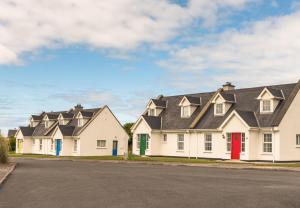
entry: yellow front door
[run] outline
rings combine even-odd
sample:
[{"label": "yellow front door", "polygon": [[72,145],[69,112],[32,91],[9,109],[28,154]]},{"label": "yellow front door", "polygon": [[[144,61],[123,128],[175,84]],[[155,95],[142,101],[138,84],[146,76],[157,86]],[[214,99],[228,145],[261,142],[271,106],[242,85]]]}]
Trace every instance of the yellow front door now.
[{"label": "yellow front door", "polygon": [[22,153],[23,151],[23,140],[18,140],[18,153]]}]

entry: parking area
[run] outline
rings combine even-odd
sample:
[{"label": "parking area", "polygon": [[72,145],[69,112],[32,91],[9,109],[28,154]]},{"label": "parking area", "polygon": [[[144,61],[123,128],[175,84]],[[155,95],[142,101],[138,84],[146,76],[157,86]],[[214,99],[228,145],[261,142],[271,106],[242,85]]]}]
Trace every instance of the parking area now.
[{"label": "parking area", "polygon": [[73,208],[96,207],[124,207],[128,208],[137,207],[141,208],[150,207],[156,208],[161,207],[253,207],[300,207],[300,173],[289,171],[245,170],[213,168],[136,164],[123,164],[83,161],[63,161],[18,159],[18,167],[0,189],[0,207],[12,208],[16,207],[20,208],[67,207]]}]

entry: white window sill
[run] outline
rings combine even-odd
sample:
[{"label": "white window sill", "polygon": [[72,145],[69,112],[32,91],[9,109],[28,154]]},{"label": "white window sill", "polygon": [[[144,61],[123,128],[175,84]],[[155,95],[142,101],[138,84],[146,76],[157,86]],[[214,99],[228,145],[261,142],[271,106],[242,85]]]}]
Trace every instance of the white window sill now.
[{"label": "white window sill", "polygon": [[184,152],[184,150],[176,150],[176,152]]},{"label": "white window sill", "polygon": [[296,145],[296,148],[300,148],[300,145]]},{"label": "white window sill", "polygon": [[261,153],[261,155],[273,155],[273,153],[269,152],[271,153]]},{"label": "white window sill", "polygon": [[107,147],[98,147],[95,149],[107,149]]},{"label": "white window sill", "polygon": [[202,153],[212,153],[212,151],[205,151]]}]

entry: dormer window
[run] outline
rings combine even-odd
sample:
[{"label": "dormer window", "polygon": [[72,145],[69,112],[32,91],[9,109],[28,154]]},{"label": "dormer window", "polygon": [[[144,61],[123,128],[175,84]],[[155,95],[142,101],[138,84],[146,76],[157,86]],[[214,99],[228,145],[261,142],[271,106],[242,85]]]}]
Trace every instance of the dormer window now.
[{"label": "dormer window", "polygon": [[260,102],[260,112],[263,113],[273,113],[276,109],[276,108],[279,104],[281,100],[284,100],[284,95],[282,91],[280,90],[269,87],[265,87],[257,98]]},{"label": "dormer window", "polygon": [[149,109],[148,111],[148,115],[151,116],[155,116],[156,114],[155,113],[155,109]]},{"label": "dormer window", "polygon": [[262,111],[265,112],[271,112],[271,100],[263,100],[262,103]]},{"label": "dormer window", "polygon": [[181,109],[181,117],[185,118],[190,117],[190,106],[182,106]]},{"label": "dormer window", "polygon": [[49,128],[49,121],[47,120],[45,120],[45,128]]},{"label": "dormer window", "polygon": [[215,109],[217,115],[223,115],[224,113],[223,108],[224,110],[223,105],[223,103],[218,103],[214,106],[216,107],[216,111]]},{"label": "dormer window", "polygon": [[78,120],[78,126],[81,127],[83,126],[83,120],[84,119],[80,118]]}]

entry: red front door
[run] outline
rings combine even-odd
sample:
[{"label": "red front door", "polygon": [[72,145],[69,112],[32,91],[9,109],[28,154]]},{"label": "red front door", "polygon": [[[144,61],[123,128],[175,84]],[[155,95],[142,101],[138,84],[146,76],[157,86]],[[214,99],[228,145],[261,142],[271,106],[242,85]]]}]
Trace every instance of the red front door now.
[{"label": "red front door", "polygon": [[231,144],[231,159],[235,159],[239,160],[240,159],[241,145],[241,133],[232,133]]}]

